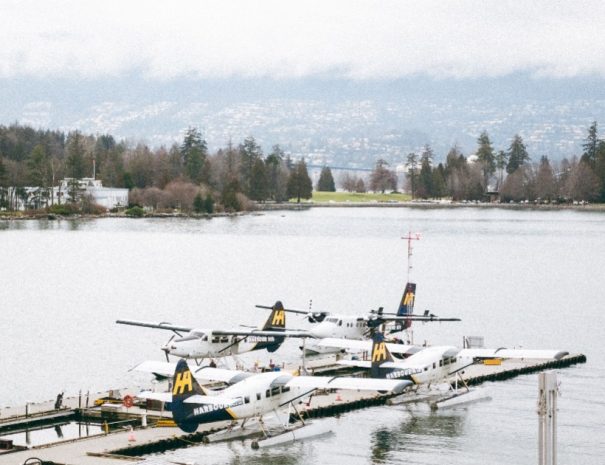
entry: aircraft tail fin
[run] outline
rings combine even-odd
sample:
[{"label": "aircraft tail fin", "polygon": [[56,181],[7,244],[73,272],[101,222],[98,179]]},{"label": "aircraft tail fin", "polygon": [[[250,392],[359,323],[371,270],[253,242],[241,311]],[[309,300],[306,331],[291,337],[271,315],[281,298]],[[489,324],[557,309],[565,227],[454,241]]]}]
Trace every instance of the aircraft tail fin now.
[{"label": "aircraft tail fin", "polygon": [[380,366],[385,362],[391,362],[394,360],[384,340],[384,335],[377,330],[372,337],[371,363],[370,376],[373,378],[385,378],[387,373],[391,371],[391,369],[385,369]]},{"label": "aircraft tail fin", "polygon": [[265,330],[284,330],[286,326],[286,313],[283,305],[281,301],[276,301],[272,307],[272,311],[262,329]]},{"label": "aircraft tail fin", "polygon": [[175,423],[185,432],[191,433],[196,431],[199,423],[195,418],[194,411],[195,404],[186,403],[185,400],[194,395],[205,393],[193,375],[185,359],[180,359],[177,364],[174,374],[172,388],[172,412]]},{"label": "aircraft tail fin", "polygon": [[[272,308],[271,314],[269,316],[262,329],[268,331],[284,331],[286,326],[286,312],[281,301],[276,301]],[[252,350],[267,349],[268,352],[275,352],[281,345],[285,339],[283,336],[276,336],[262,342],[258,342]]]},{"label": "aircraft tail fin", "polygon": [[[397,313],[398,316],[405,316],[413,313],[414,308],[416,288],[416,284],[408,282],[406,285]],[[404,330],[409,328],[412,324],[412,320],[406,320],[400,324],[400,330]]]}]

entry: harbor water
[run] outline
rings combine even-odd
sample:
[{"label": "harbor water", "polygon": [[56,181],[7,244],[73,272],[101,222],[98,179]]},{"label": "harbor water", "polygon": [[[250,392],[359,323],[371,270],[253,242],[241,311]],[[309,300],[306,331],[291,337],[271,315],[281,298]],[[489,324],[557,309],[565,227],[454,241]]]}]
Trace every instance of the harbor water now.
[{"label": "harbor water", "polygon": [[[304,211],[278,211],[232,218],[196,219],[108,219],[45,221],[0,221],[0,407],[53,399],[60,391],[70,395],[129,385],[144,379],[128,370],[142,360],[164,358],[159,348],[172,333],[115,325],[116,318],[162,321],[205,328],[263,324],[268,312],[253,306],[281,300],[286,307],[356,314],[381,307],[394,312],[407,279],[407,243],[400,238],[410,231],[422,234],[415,244],[410,278],[417,283],[416,313],[427,309],[441,316],[461,317],[461,323],[414,324],[414,342],[461,345],[463,336],[484,336],[486,346],[560,349],[587,355],[588,363],[561,370],[558,433],[559,463],[600,464],[605,456],[605,386],[604,312],[605,214],[600,212],[507,210],[503,209],[317,208]],[[149,458],[148,465],[190,461],[225,464],[283,463],[362,464],[537,464],[537,375],[528,375],[488,385],[493,400],[450,411],[433,412],[425,405],[378,407],[347,413],[337,418],[334,433],[318,439],[254,452],[247,441],[193,447]],[[289,341],[275,354],[246,354],[243,362],[298,360],[297,341]],[[288,328],[308,328],[305,318],[288,315]]]}]

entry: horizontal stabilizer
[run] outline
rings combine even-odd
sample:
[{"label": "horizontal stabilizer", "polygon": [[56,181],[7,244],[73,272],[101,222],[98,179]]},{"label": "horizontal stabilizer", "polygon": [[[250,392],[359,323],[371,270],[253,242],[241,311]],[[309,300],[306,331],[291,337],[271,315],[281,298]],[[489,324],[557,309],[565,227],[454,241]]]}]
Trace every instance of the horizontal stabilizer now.
[{"label": "horizontal stabilizer", "polygon": [[150,361],[145,361],[134,367],[131,370],[149,373],[151,373],[157,376],[169,378],[173,376],[176,368],[176,363],[173,363],[148,360]]},{"label": "horizontal stabilizer", "polygon": [[167,392],[161,392],[143,391],[136,396],[141,399],[155,400],[165,402],[172,402],[172,397],[171,393]]},{"label": "horizontal stabilizer", "polygon": [[234,384],[253,375],[252,373],[242,371],[208,367],[203,367],[194,371],[194,376],[199,379],[210,381],[218,381],[230,384]]},{"label": "horizontal stabilizer", "polygon": [[399,393],[414,383],[410,381],[404,380],[392,380],[368,378],[346,377],[299,376],[295,376],[287,384],[288,387],[293,387],[305,389],[336,389],[359,390],[382,391],[395,393]]}]

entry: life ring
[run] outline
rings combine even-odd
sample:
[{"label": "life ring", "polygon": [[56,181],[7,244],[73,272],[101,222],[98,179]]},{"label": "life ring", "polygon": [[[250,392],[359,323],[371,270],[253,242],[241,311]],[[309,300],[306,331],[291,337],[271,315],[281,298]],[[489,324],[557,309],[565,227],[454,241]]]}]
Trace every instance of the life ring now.
[{"label": "life ring", "polygon": [[133,396],[129,395],[125,395],[123,399],[123,405],[127,408],[129,408],[133,406],[134,404],[134,400]]}]

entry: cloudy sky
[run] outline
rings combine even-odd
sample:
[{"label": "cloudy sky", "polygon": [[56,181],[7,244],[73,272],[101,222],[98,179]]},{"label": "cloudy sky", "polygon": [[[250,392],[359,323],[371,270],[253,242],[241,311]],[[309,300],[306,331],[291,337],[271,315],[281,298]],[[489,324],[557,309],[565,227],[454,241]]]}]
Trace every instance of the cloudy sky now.
[{"label": "cloudy sky", "polygon": [[605,2],[601,1],[404,1],[293,1],[283,0],[155,1],[64,1],[0,0],[0,77],[23,79],[31,77],[113,77],[135,72],[151,78],[166,79],[177,77],[266,77],[283,78],[315,76],[360,79],[389,79],[421,74],[437,77],[491,77],[523,71],[536,76],[563,77],[590,76],[605,77]]}]

